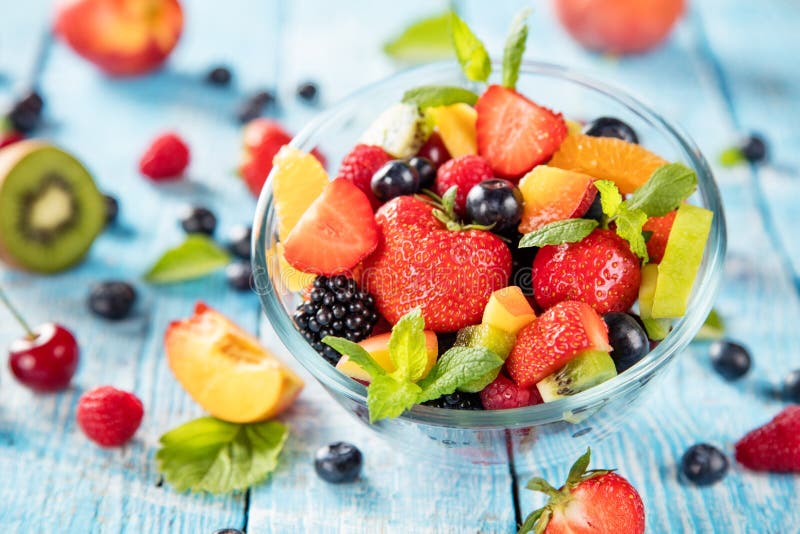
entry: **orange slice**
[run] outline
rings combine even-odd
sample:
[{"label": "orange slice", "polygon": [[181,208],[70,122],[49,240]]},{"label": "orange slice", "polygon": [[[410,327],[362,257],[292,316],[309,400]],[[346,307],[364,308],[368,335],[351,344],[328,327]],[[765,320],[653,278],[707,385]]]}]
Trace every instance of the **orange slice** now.
[{"label": "orange slice", "polygon": [[283,242],[306,210],[322,192],[329,182],[328,175],[317,158],[310,154],[288,146],[282,148],[275,157],[273,162],[274,166],[271,178],[276,212],[279,224],[279,240]]}]

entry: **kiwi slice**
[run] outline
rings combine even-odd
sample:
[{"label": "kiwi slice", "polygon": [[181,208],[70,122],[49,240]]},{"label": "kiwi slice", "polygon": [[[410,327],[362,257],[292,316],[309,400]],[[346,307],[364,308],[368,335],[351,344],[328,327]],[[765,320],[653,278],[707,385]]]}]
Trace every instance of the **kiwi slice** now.
[{"label": "kiwi slice", "polygon": [[581,353],[563,367],[540,381],[536,385],[545,403],[564,397],[576,394],[595,386],[617,375],[616,369],[613,360],[607,352],[593,350],[589,350]]},{"label": "kiwi slice", "polygon": [[379,146],[392,156],[398,158],[404,158],[413,156],[425,142],[430,132],[425,120],[415,105],[399,103],[388,108],[378,116],[359,140],[360,143]]},{"label": "kiwi slice", "polygon": [[[516,339],[516,335],[489,324],[481,324],[462,328],[458,332],[454,346],[459,347],[483,347],[493,352],[505,360],[513,348]],[[479,379],[473,381],[459,388],[460,391],[474,393],[482,390],[496,378],[499,373],[499,369],[485,375]]]},{"label": "kiwi slice", "polygon": [[32,140],[20,142],[0,150],[0,259],[17,268],[42,273],[53,273],[67,269],[81,260],[105,225],[106,210],[103,196],[98,190],[90,174],[77,159],[60,149],[41,141]]}]

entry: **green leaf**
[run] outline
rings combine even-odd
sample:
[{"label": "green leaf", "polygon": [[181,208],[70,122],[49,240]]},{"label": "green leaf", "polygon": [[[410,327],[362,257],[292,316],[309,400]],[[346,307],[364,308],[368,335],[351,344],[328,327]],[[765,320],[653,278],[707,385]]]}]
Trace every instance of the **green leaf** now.
[{"label": "green leaf", "polygon": [[525,49],[528,32],[528,28],[526,21],[532,10],[529,8],[525,8],[517,14],[512,22],[505,44],[504,49],[502,69],[502,86],[509,88],[514,89],[518,79],[520,65]]},{"label": "green leaf", "polygon": [[719,339],[723,337],[725,333],[725,325],[723,319],[715,309],[712,309],[700,330],[695,337],[695,341],[707,341]]},{"label": "green leaf", "polygon": [[384,52],[391,57],[398,60],[412,62],[424,62],[439,59],[446,59],[453,56],[452,41],[450,37],[450,12],[418,20],[405,29],[400,35],[386,43],[383,48]]},{"label": "green leaf", "polygon": [[649,259],[646,244],[642,231],[642,227],[646,223],[648,216],[640,209],[629,209],[624,202],[620,207],[621,209],[615,220],[616,226],[616,232],[618,236],[626,240],[629,244],[632,252],[639,257],[646,263]]},{"label": "green leaf", "polygon": [[403,95],[402,102],[416,105],[421,109],[430,107],[443,106],[458,103],[466,103],[473,106],[478,100],[478,95],[473,92],[463,88],[455,86],[432,86],[423,86],[408,90]]},{"label": "green leaf", "polygon": [[663,216],[679,207],[681,203],[689,197],[695,190],[697,186],[697,176],[693,170],[679,163],[669,163],[656,169],[645,184],[635,191],[626,203],[631,210],[640,209],[649,217]]},{"label": "green leaf", "polygon": [[367,404],[370,418],[370,422],[388,418],[396,418],[416,404],[421,391],[418,385],[408,381],[399,381],[388,375],[382,375],[374,378],[368,389]]},{"label": "green leaf", "polygon": [[578,483],[588,468],[591,457],[591,449],[587,447],[587,451],[580,457],[576,461],[572,466],[569,471],[566,483],[570,485]]},{"label": "green leaf", "polygon": [[554,495],[558,493],[558,490],[555,488],[548,482],[544,479],[540,477],[533,477],[527,482],[526,487],[527,489],[544,493],[550,495]]},{"label": "green leaf", "polygon": [[482,347],[453,347],[444,353],[430,372],[419,384],[422,389],[421,394],[417,402],[421,403],[453,392],[458,388],[480,378],[489,373],[502,367],[504,360],[492,351]]},{"label": "green leaf", "polygon": [[288,436],[288,427],[280,422],[272,421],[248,424],[235,424],[208,417],[203,417],[184,424],[160,437],[161,448],[155,453],[159,470],[167,481],[179,492],[190,490],[218,494],[245,489],[262,481],[277,467],[279,455]]},{"label": "green leaf", "polygon": [[344,338],[330,336],[326,336],[321,341],[330,346],[347,357],[368,373],[372,379],[387,374],[385,370],[379,365],[365,349],[358,344]]},{"label": "green leaf", "polygon": [[523,534],[527,533],[532,532],[537,522],[544,512],[547,509],[543,507],[534,511],[528,515],[518,531],[518,534]]},{"label": "green leaf", "polygon": [[547,528],[549,522],[552,515],[552,512],[550,508],[546,508],[542,515],[536,523],[535,534],[544,534]]},{"label": "green leaf", "polygon": [[457,14],[451,12],[451,30],[452,38],[458,60],[466,77],[473,81],[485,82],[488,78],[491,72],[491,64],[489,56],[484,46],[467,25]]},{"label": "green leaf", "polygon": [[537,230],[523,236],[519,243],[519,248],[536,247],[541,247],[547,245],[556,245],[577,242],[589,235],[599,224],[597,221],[590,219],[565,219],[548,224]]},{"label": "green leaf", "polygon": [[609,218],[612,218],[616,216],[623,201],[623,199],[615,183],[608,180],[599,180],[594,182],[595,187],[596,187],[601,198],[601,205],[604,215]]},{"label": "green leaf", "polygon": [[392,329],[392,333],[388,345],[390,357],[395,366],[396,370],[393,376],[398,380],[415,382],[421,378],[427,366],[428,359],[427,357],[426,340],[424,332],[425,324],[420,308],[415,308],[403,316]]},{"label": "green leaf", "polygon": [[226,266],[230,261],[229,255],[210,238],[204,235],[194,234],[188,236],[182,244],[165,252],[159,259],[147,272],[144,276],[145,281],[155,283],[167,283],[178,282],[202,277]]},{"label": "green leaf", "polygon": [[740,164],[746,162],[746,159],[740,147],[730,147],[721,152],[719,156],[719,164],[725,167],[732,167]]}]

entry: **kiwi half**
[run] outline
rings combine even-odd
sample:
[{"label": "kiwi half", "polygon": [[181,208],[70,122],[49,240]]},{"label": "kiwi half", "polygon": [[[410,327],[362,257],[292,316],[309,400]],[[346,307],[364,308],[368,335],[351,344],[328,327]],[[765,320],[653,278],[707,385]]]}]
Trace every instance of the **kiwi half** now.
[{"label": "kiwi half", "polygon": [[0,150],[0,259],[12,266],[25,270],[43,273],[53,273],[67,269],[81,260],[105,225],[105,203],[90,174],[78,160],[66,152],[43,141],[29,140],[20,142]]},{"label": "kiwi half", "polygon": [[[513,348],[517,335],[507,332],[489,324],[481,324],[462,328],[458,333],[454,347],[483,347],[493,352],[505,361]],[[470,392],[479,392],[496,379],[500,368],[460,387],[459,391]]]},{"label": "kiwi half", "polygon": [[544,401],[548,402],[584,391],[617,375],[614,362],[607,352],[593,350],[589,350],[581,353],[563,367],[537,383],[537,388]]}]

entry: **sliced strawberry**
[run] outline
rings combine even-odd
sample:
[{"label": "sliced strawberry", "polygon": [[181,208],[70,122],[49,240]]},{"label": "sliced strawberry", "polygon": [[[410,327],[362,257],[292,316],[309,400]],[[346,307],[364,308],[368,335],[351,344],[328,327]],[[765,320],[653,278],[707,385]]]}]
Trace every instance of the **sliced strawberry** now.
[{"label": "sliced strawberry", "polygon": [[350,181],[343,179],[336,179],[329,184],[322,193],[311,205],[288,235],[284,247],[284,257],[290,265],[303,272],[328,276],[349,271],[377,247],[379,236],[379,231],[374,219],[372,208],[365,194]]},{"label": "sliced strawberry", "polygon": [[381,203],[374,195],[371,188],[371,180],[374,173],[387,162],[391,161],[393,157],[384,151],[381,147],[370,145],[360,144],[355,146],[351,152],[344,158],[339,168],[338,177],[347,179],[354,183],[359,189],[365,193],[374,209],[377,209]]},{"label": "sliced strawberry", "polygon": [[653,232],[647,242],[647,250],[649,258],[652,263],[660,263],[663,257],[667,242],[677,211],[672,211],[661,217],[653,217],[649,218],[643,227],[643,231]]},{"label": "sliced strawberry", "polygon": [[564,301],[552,307],[518,333],[516,343],[506,362],[507,371],[516,384],[524,389],[530,387],[566,364],[584,350],[593,349],[604,351],[612,350],[608,342],[608,331],[603,319],[586,303],[573,301]]},{"label": "sliced strawberry", "polygon": [[790,405],[765,425],[750,432],[737,442],[735,448],[735,457],[738,462],[749,469],[760,471],[800,473],[800,405]]},{"label": "sliced strawberry", "polygon": [[493,410],[508,409],[529,406],[539,404],[543,402],[541,396],[536,387],[526,388],[521,388],[514,382],[501,373],[497,378],[480,392],[481,401],[486,410]]},{"label": "sliced strawberry", "polygon": [[492,84],[479,99],[475,106],[478,116],[476,125],[478,153],[487,159],[498,176],[517,179],[535,166],[548,160],[556,151],[567,135],[567,128],[562,116],[538,105],[511,89]]}]

